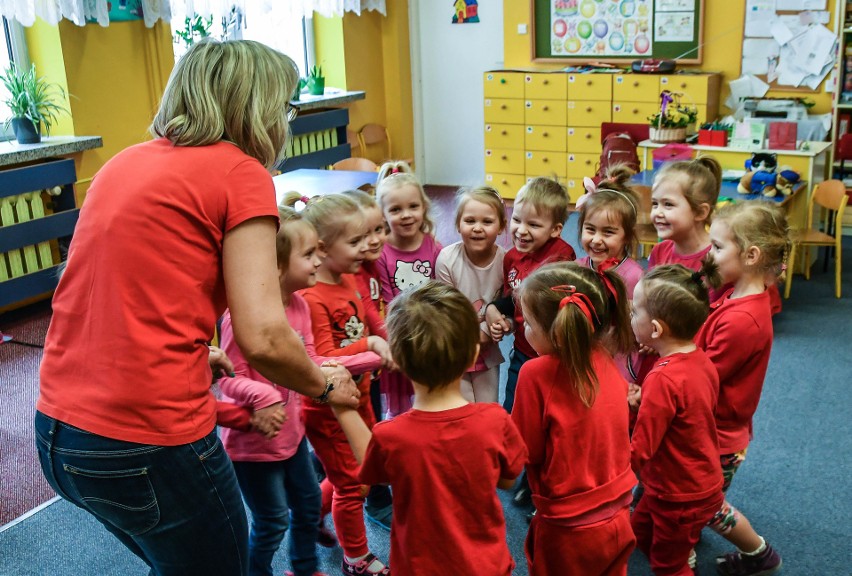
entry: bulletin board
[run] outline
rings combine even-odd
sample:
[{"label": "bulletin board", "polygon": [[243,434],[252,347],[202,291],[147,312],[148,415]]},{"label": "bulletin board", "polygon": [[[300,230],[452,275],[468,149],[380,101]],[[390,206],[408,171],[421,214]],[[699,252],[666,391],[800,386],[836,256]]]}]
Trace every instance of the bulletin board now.
[{"label": "bulletin board", "polygon": [[532,28],[531,41],[533,62],[586,63],[590,61],[618,64],[645,58],[674,59],[683,64],[697,64],[702,62],[704,0],[532,0],[530,5]]},{"label": "bulletin board", "polygon": [[[837,50],[833,45],[837,38],[837,33],[827,28],[830,7],[828,0],[785,0],[768,2],[764,0],[747,0],[745,8],[741,70],[741,76],[753,76],[768,85],[770,90],[778,90],[813,93],[818,92],[820,87],[834,65]],[[826,56],[825,49],[819,53],[824,58],[812,68],[815,73],[806,77],[802,84],[795,84],[796,80],[788,80],[785,73],[778,74],[781,59],[792,59],[791,52],[782,49],[772,32],[772,23],[775,19],[784,24],[794,37],[811,28],[819,27],[813,41],[797,41],[809,47],[813,47],[831,42],[832,46]],[[824,23],[816,19],[817,14],[825,14]],[[791,47],[796,41],[787,44]],[[803,14],[808,16],[802,21]],[[807,24],[808,19],[814,20]]]}]

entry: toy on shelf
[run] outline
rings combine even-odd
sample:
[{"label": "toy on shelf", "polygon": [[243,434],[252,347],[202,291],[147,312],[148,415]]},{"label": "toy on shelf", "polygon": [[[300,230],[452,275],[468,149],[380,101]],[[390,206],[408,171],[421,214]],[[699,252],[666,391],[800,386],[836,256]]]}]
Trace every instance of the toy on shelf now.
[{"label": "toy on shelf", "polygon": [[754,153],[751,159],[746,160],[745,165],[747,172],[740,180],[737,189],[739,193],[744,195],[761,194],[767,198],[772,198],[780,194],[788,196],[792,193],[793,185],[800,181],[800,175],[788,166],[782,166],[779,171],[777,164],[777,155],[768,153]]}]

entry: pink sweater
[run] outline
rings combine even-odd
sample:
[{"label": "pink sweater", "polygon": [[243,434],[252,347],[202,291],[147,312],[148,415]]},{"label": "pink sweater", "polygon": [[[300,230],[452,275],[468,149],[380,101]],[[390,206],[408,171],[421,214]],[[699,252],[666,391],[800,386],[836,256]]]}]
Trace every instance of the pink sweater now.
[{"label": "pink sweater", "polygon": [[[293,457],[304,435],[304,426],[301,413],[303,398],[300,394],[272,383],[250,366],[234,340],[230,312],[226,311],[222,319],[221,336],[221,346],[235,366],[235,377],[225,377],[218,381],[223,394],[223,400],[250,407],[254,410],[265,408],[279,402],[283,402],[287,420],[276,437],[268,439],[258,432],[246,432],[220,427],[220,435],[227,452],[233,461],[279,461]],[[334,360],[355,374],[365,372],[378,361],[378,356],[371,351],[349,356],[330,358],[316,355],[308,305],[299,294],[292,294],[286,310],[288,321],[302,340],[308,354],[318,365],[327,360]]]}]

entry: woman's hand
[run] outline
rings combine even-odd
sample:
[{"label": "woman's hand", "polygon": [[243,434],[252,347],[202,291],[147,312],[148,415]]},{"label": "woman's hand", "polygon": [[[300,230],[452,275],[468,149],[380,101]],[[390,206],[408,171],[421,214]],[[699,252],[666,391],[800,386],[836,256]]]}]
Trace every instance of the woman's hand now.
[{"label": "woman's hand", "polygon": [[334,388],[328,395],[327,400],[330,405],[344,407],[357,408],[359,404],[360,392],[351,377],[351,375],[347,369],[340,365],[330,366],[324,364],[321,369],[326,378],[333,384]]}]

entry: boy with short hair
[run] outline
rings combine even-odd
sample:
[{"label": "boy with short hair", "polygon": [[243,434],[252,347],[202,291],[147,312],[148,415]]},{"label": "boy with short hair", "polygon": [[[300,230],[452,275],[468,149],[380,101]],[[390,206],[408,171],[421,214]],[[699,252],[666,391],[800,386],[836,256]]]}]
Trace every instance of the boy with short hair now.
[{"label": "boy with short hair", "polygon": [[393,359],[413,384],[415,397],[412,409],[390,420],[376,424],[371,433],[355,409],[334,411],[361,465],[360,480],[365,484],[389,483],[394,493],[390,564],[395,573],[415,576],[448,573],[511,576],[514,565],[506,543],[505,519],[494,487],[510,488],[527,461],[527,448],[506,411],[492,403],[469,403],[460,392],[460,379],[478,356],[479,320],[470,302],[459,290],[439,282],[431,281],[399,295],[390,306],[386,324]]}]

